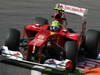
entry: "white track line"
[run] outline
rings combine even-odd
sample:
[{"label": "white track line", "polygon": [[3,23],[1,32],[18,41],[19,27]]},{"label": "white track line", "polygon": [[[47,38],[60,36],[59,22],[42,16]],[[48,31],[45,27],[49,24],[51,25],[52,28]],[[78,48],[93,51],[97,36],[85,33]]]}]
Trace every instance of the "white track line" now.
[{"label": "white track line", "polygon": [[31,70],[31,75],[42,75],[42,71],[46,68],[45,67],[37,66],[33,66],[34,69]]}]

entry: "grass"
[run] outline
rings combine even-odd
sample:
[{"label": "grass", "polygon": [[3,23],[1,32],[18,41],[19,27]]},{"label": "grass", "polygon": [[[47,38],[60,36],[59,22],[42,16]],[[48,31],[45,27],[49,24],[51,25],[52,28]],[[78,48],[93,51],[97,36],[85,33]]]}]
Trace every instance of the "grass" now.
[{"label": "grass", "polygon": [[78,70],[77,70],[74,72],[73,73],[67,72],[58,71],[58,70],[46,69],[43,73],[43,75],[82,75],[82,72]]}]

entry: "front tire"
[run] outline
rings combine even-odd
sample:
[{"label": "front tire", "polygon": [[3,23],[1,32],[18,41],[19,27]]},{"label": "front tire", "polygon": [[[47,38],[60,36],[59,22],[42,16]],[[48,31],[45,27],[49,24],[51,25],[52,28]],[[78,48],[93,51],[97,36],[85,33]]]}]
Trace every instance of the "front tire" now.
[{"label": "front tire", "polygon": [[85,40],[86,44],[85,47],[86,53],[86,57],[89,58],[96,59],[100,51],[100,46],[99,48],[100,42],[100,32],[95,30],[88,30],[86,36],[86,40],[85,38],[86,42]]},{"label": "front tire", "polygon": [[75,71],[76,68],[77,58],[78,51],[77,46],[74,41],[67,41],[65,44],[64,48],[65,50],[65,55],[66,57],[64,58],[69,59],[72,61],[73,68],[72,71]]},{"label": "front tire", "polygon": [[19,49],[20,38],[20,34],[19,30],[13,28],[12,27],[9,31],[7,38],[4,44],[4,45],[8,47],[8,49],[14,51],[18,51]]}]

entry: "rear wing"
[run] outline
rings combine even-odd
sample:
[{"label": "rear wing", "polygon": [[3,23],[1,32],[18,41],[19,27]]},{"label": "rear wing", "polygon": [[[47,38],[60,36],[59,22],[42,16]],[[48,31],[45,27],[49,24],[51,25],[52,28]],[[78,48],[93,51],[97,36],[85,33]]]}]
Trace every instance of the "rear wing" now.
[{"label": "rear wing", "polygon": [[87,15],[88,9],[76,7],[76,6],[67,5],[59,3],[57,5],[56,3],[56,8],[60,8],[64,10],[66,12],[73,14],[78,15],[82,17],[85,17],[83,16]]}]

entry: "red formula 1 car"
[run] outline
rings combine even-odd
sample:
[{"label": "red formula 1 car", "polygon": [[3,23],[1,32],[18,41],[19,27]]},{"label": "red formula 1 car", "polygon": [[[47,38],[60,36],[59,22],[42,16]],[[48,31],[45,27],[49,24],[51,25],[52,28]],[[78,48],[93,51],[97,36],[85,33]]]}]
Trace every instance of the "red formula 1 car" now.
[{"label": "red formula 1 car", "polygon": [[[72,61],[72,66],[73,64],[72,70],[75,70],[75,68],[77,64],[77,59],[81,57],[82,56],[87,57],[85,58],[90,58],[94,59],[98,56],[100,47],[99,46],[100,39],[100,35],[99,31],[93,30],[88,30],[86,33],[86,20],[84,19],[82,25],[81,31],[79,35],[79,33],[77,33],[70,28],[66,28],[62,27],[59,31],[55,32],[51,31],[50,28],[50,24],[48,24],[48,20],[44,18],[38,17],[37,16],[34,20],[34,24],[30,24],[25,26],[24,29],[24,33],[23,37],[20,38],[20,32],[18,30],[14,29],[10,29],[10,32],[8,37],[5,42],[5,46],[8,46],[9,49],[15,51],[22,50],[22,52],[25,51],[25,53],[24,55],[26,60],[31,61],[42,63],[47,59],[53,58],[54,59],[60,60],[69,59]],[[57,4],[56,8],[61,8],[65,10],[65,12],[66,12],[79,15],[83,17],[84,18],[84,15],[87,11],[87,9],[81,8],[76,7],[62,4]]]}]

